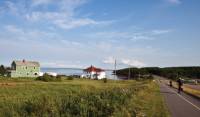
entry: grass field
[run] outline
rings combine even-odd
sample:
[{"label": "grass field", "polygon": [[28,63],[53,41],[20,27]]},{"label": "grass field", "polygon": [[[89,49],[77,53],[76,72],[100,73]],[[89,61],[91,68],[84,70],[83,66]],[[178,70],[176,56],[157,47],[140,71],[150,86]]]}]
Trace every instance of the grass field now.
[{"label": "grass field", "polygon": [[163,98],[160,93],[159,88],[157,84],[151,80],[139,81],[129,80],[131,81],[114,81],[110,80],[106,83],[100,80],[88,80],[84,79],[64,80],[60,82],[48,82],[36,81],[33,79],[10,79],[0,78],[0,116],[11,116],[20,117],[26,116],[55,117],[59,116],[64,117],[106,117],[110,116],[117,117],[132,117],[136,116],[159,117],[165,117],[169,116],[168,112],[163,101]]}]

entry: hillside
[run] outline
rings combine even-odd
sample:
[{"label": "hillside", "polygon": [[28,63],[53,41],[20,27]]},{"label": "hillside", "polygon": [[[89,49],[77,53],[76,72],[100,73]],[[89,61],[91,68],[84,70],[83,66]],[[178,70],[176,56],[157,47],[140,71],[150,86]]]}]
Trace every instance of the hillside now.
[{"label": "hillside", "polygon": [[[140,75],[144,75],[151,74],[162,76],[173,79],[175,79],[179,77],[184,77],[191,78],[200,79],[200,67],[168,67],[164,68],[154,67],[148,67],[144,68],[130,68],[130,74],[132,78],[137,78],[139,74]],[[123,69],[117,70],[117,75],[128,76],[129,72],[129,68],[125,68],[127,69]]]}]

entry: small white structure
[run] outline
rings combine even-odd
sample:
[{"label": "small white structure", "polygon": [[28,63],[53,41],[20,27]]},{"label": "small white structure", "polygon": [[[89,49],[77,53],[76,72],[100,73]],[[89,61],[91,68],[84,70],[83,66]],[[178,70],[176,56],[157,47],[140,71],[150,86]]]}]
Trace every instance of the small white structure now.
[{"label": "small white structure", "polygon": [[93,67],[95,66],[91,66],[83,70],[84,74],[81,75],[81,78],[86,78],[97,79],[95,78],[100,79],[106,78],[106,75],[105,70],[99,68]]},{"label": "small white structure", "polygon": [[39,76],[43,76],[45,74],[43,72],[39,72]]},{"label": "small white structure", "polygon": [[47,72],[48,75],[56,77],[57,75],[57,73],[51,72]]}]

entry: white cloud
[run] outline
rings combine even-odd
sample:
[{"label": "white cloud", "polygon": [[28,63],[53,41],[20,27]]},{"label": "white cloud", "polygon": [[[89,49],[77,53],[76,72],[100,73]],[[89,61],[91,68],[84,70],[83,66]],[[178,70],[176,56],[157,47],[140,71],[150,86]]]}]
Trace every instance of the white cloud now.
[{"label": "white cloud", "polygon": [[47,4],[53,1],[54,0],[32,0],[32,5],[35,6],[40,5]]},{"label": "white cloud", "polygon": [[154,35],[158,35],[170,33],[172,30],[153,30],[152,33]]},{"label": "white cloud", "polygon": [[99,23],[91,19],[87,18],[88,19],[77,19],[65,20],[59,19],[61,20],[55,20],[54,23],[55,24],[60,27],[64,29],[71,29],[76,28],[81,26],[92,25],[97,24]]},{"label": "white cloud", "polygon": [[[32,0],[31,3],[31,5],[24,5],[27,3],[20,1],[15,3],[10,1],[6,1],[5,3],[8,10],[6,10],[18,16],[23,18],[27,20],[26,21],[33,23],[43,23],[55,26],[62,29],[71,29],[80,27],[84,26],[97,25],[101,25],[101,26],[106,24],[106,25],[111,23],[113,22],[105,21],[99,21],[95,20],[92,18],[87,17],[83,14],[84,15],[77,14],[78,8],[87,2],[87,0],[60,0],[59,2],[55,0]],[[53,11],[46,9],[50,6],[54,6],[54,10]],[[36,10],[37,8],[38,7],[43,10]]]},{"label": "white cloud", "polygon": [[56,68],[84,68],[84,66],[80,65],[80,62],[79,61],[75,61],[74,64],[63,61],[55,61],[51,62],[53,61],[47,62],[45,62],[41,61],[41,66],[45,67]]},{"label": "white cloud", "polygon": [[60,5],[61,9],[62,10],[67,11],[74,12],[75,9],[84,4],[88,2],[88,0],[62,0],[59,5]]},{"label": "white cloud", "polygon": [[17,26],[12,25],[8,25],[4,27],[6,30],[12,33],[20,34],[24,34],[24,31],[22,29],[15,27]]},{"label": "white cloud", "polygon": [[9,10],[14,14],[18,14],[19,11],[15,3],[14,3],[10,1],[5,1],[5,9],[8,9],[4,11],[7,12],[7,10]]},{"label": "white cloud", "polygon": [[47,5],[46,3],[48,3],[52,2],[55,4],[57,4],[57,11],[51,12],[47,11],[43,12],[39,11],[35,12],[34,11],[31,13],[26,15],[26,18],[31,21],[46,21],[57,26],[58,27],[64,29],[71,29],[80,27],[90,25],[95,25],[103,23],[99,21],[95,21],[94,19],[88,18],[80,18],[76,16],[76,10],[77,8],[87,2],[85,1],[87,0],[62,0],[59,2],[54,2],[50,0],[38,0],[39,2],[39,3]]},{"label": "white cloud", "polygon": [[114,57],[107,57],[104,61],[103,59],[103,63],[108,64],[114,64],[115,62],[115,61]]},{"label": "white cloud", "polygon": [[[127,68],[127,66],[136,67],[142,67],[146,66],[146,64],[138,60],[132,59],[128,59],[120,58],[122,59],[118,58],[117,61],[117,65],[125,65]],[[114,64],[115,62],[115,58],[113,57],[108,57],[102,61],[104,62],[102,63],[109,64]]]},{"label": "white cloud", "polygon": [[28,14],[26,14],[25,18],[26,16],[27,20],[34,21],[44,20],[44,19],[48,21],[48,20],[52,20],[56,18],[62,18],[66,17],[66,14],[63,13],[63,14],[56,12],[41,12],[37,11],[37,12],[34,11],[32,12]]},{"label": "white cloud", "polygon": [[70,41],[62,39],[61,38],[60,43],[61,43],[65,45],[66,46],[71,46],[80,47],[84,44],[74,41]]},{"label": "white cloud", "polygon": [[[62,37],[62,35],[57,34],[53,34],[53,32],[44,32],[37,30],[31,29],[27,30],[14,26],[10,25],[5,27],[4,33],[10,34],[12,37],[5,38],[4,43],[1,43],[0,50],[5,50],[6,46],[11,47],[7,49],[7,53],[15,53],[17,54],[9,55],[11,60],[17,57],[21,59],[25,58],[26,59],[30,59],[37,60],[41,61],[43,67],[76,67],[87,66],[94,63],[103,61],[104,65],[111,66],[114,62],[114,57],[109,57],[103,60],[102,58],[109,56],[116,56],[118,64],[123,65],[127,67],[127,64],[133,66],[138,67],[143,66],[142,62],[130,59],[123,59],[119,57],[132,58],[132,54],[126,54],[129,53],[135,53],[134,55],[136,56],[141,53],[144,54],[148,53],[151,49],[143,47],[128,47],[125,45],[121,45],[117,46],[111,43],[102,41],[100,42],[89,42],[91,43],[83,42],[76,42],[76,40],[71,39],[66,41],[66,37]],[[82,63],[74,63],[79,60]],[[62,59],[64,62],[57,61]],[[48,62],[50,63],[43,63],[43,61]],[[20,39],[22,40],[15,40]]]},{"label": "white cloud", "polygon": [[40,30],[30,29],[26,29],[20,28],[14,25],[8,25],[4,27],[4,28],[6,32],[4,33],[10,34],[5,38],[16,40],[24,40],[22,41],[31,40],[33,41],[36,40],[34,41],[39,40],[45,40],[43,39],[50,40],[55,38],[59,39],[60,37],[57,33],[49,32],[42,31]]},{"label": "white cloud", "polygon": [[169,33],[173,31],[171,30],[158,29],[158,30],[143,31],[131,32],[114,31],[100,32],[98,32],[90,34],[85,35],[91,38],[94,38],[109,39],[122,40],[120,39],[127,40],[135,41],[146,40],[151,40],[158,39],[157,36],[168,34]]},{"label": "white cloud", "polygon": [[151,40],[156,39],[154,37],[145,35],[135,35],[131,37],[133,38],[129,39],[133,41],[144,40]]},{"label": "white cloud", "polygon": [[127,65],[134,67],[142,67],[146,66],[143,62],[133,59],[123,59],[122,58],[121,63]]},{"label": "white cloud", "polygon": [[168,2],[174,4],[180,4],[181,2],[181,0],[165,0]]}]

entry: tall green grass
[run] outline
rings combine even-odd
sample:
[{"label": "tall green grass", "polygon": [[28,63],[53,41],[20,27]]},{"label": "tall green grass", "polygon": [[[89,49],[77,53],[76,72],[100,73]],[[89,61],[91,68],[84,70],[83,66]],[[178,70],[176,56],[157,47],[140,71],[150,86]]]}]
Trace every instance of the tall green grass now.
[{"label": "tall green grass", "polygon": [[[24,80],[16,82],[9,79],[8,85],[0,85],[0,116],[13,117],[33,116],[46,117],[58,117],[56,116],[65,117],[107,117],[111,116],[118,117],[129,117],[142,116],[144,115],[150,117],[168,116],[165,106],[163,102],[162,97],[159,92],[159,88],[154,82],[150,80],[142,81],[116,81],[108,80],[106,84],[104,81],[88,80],[81,79],[79,80],[64,80],[61,82],[43,82],[31,80],[30,81]],[[2,80],[1,79],[0,83],[7,82]]]}]

